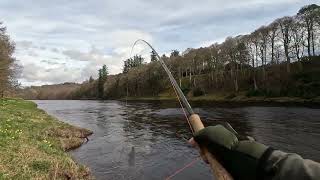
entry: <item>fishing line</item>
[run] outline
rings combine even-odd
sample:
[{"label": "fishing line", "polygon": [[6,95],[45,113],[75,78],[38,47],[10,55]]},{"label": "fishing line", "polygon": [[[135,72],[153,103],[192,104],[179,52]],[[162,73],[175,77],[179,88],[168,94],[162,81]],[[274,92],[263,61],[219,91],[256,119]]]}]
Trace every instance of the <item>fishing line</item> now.
[{"label": "fishing line", "polygon": [[181,168],[177,170],[171,175],[165,178],[165,180],[169,180],[171,179],[183,171],[187,168],[191,167],[192,166],[201,159],[199,158],[201,157],[198,157],[192,160],[192,161]]},{"label": "fishing line", "polygon": [[173,87],[174,91],[179,102],[184,115],[186,119],[190,129],[192,133],[193,136],[194,134],[194,130],[191,125],[188,117],[181,101],[177,93],[177,91],[173,85]]},{"label": "fishing line", "polygon": [[[157,52],[153,47],[151,44],[146,41],[142,39],[138,39],[133,45],[131,49],[130,56],[131,58],[133,51],[134,47],[139,43],[137,42],[142,42],[149,46],[151,49],[156,55],[159,60],[159,61],[167,73],[168,73],[170,82],[174,90],[176,96],[179,102],[181,108],[188,124],[192,134],[194,134],[194,130],[190,122],[186,111],[185,110],[186,108],[190,115],[193,114],[193,111],[191,107],[186,99],[181,99],[183,98],[178,95],[183,92],[178,92],[182,90],[176,88],[177,85],[170,71],[165,64],[161,59],[161,58]],[[183,106],[183,104],[186,104],[186,107]],[[183,101],[184,103],[181,102]]]}]

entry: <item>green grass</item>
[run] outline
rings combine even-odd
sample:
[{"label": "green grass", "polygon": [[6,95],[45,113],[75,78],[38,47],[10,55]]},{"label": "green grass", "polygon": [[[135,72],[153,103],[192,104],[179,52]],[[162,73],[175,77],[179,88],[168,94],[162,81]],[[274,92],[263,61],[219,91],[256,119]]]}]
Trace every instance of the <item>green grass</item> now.
[{"label": "green grass", "polygon": [[84,129],[74,127],[65,123],[61,122],[45,113],[43,110],[38,109],[35,103],[18,99],[0,99],[0,179],[66,179],[70,178],[77,179],[90,179],[91,177],[88,168],[78,164],[71,157],[64,149],[68,149],[68,142],[74,142],[74,138],[82,144],[81,140],[84,136],[88,136],[91,132]]}]

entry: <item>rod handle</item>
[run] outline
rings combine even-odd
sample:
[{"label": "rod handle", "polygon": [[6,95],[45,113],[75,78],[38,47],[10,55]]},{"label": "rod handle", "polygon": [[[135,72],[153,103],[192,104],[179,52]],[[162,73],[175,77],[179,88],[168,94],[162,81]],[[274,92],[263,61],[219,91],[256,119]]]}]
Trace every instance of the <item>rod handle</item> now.
[{"label": "rod handle", "polygon": [[[208,150],[206,147],[202,147],[201,150],[208,161],[210,165],[210,167],[216,180],[233,180],[232,176],[230,174],[218,161]],[[197,132],[204,128],[204,126],[199,116],[200,115],[194,114],[189,117],[189,119],[190,123],[193,128],[194,132]]]}]

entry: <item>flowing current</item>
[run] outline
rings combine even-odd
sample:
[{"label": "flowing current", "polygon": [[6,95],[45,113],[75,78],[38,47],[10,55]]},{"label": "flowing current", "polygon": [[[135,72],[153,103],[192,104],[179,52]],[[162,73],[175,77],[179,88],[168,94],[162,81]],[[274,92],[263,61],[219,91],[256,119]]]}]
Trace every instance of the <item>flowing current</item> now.
[{"label": "flowing current", "polygon": [[[112,179],[164,179],[191,162],[198,158],[198,152],[187,144],[187,140],[191,135],[181,110],[176,102],[137,102],[103,101],[40,100],[36,102],[39,107],[62,121],[91,130],[95,133],[89,137],[89,142],[77,149],[70,152],[77,161],[88,166],[97,180]],[[194,104],[195,111],[201,115],[205,125],[214,125],[220,122],[226,121],[230,123],[238,133],[251,136],[260,142],[281,150],[297,153],[305,157],[320,162],[320,109],[315,107],[256,106],[206,105],[200,105]],[[210,168],[199,159],[190,167],[176,175],[173,179],[212,179]]]}]

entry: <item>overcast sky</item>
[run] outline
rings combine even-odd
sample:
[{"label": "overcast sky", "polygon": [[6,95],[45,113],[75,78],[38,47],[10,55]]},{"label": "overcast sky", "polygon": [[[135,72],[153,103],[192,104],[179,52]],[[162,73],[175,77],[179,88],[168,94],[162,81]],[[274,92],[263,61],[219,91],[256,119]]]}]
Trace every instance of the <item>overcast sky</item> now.
[{"label": "overcast sky", "polygon": [[[295,14],[304,5],[314,3],[320,4],[320,0],[192,0],[89,0],[0,0],[0,20],[7,26],[8,32],[16,43],[16,51],[15,56],[23,67],[22,74],[20,80],[23,86],[49,84],[67,82],[82,82],[91,76],[96,77],[97,71],[103,63],[108,66],[111,74],[115,74],[121,72],[123,61],[130,56],[131,47],[136,39],[144,39],[150,42],[161,53],[169,53],[173,48],[183,52],[186,48],[193,48],[210,45],[214,42],[221,42],[228,36],[232,36],[249,33],[260,26],[268,24],[278,17]],[[141,45],[133,52],[145,55],[151,51]]]}]

